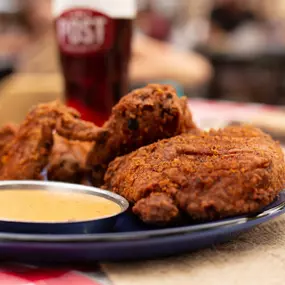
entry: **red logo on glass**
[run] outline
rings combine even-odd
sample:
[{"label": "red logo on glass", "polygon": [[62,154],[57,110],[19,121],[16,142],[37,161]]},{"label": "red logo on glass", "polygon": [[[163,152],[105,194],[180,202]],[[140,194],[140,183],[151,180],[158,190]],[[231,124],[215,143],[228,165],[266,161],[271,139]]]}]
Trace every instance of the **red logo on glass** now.
[{"label": "red logo on glass", "polygon": [[99,12],[87,9],[76,9],[65,11],[56,21],[57,39],[60,47],[63,52],[74,54],[85,54],[98,52],[110,49],[113,41],[113,20],[106,15]]}]

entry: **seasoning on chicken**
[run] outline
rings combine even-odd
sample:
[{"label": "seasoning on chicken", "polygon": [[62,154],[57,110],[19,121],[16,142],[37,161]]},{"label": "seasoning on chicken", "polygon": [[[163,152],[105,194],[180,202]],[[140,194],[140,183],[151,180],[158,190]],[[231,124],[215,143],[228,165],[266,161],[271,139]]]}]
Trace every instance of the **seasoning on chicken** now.
[{"label": "seasoning on chicken", "polygon": [[53,181],[57,181],[73,183],[82,183],[86,176],[88,170],[86,168],[86,162],[87,156],[93,145],[93,144],[89,142],[73,141],[68,140],[56,134],[54,136],[54,144],[49,160],[49,164],[47,168],[47,176],[48,180]]},{"label": "seasoning on chicken", "polygon": [[14,136],[8,145],[4,150],[4,154],[1,156],[0,167],[0,180],[14,180],[37,179],[42,179],[41,173],[45,166],[47,165],[53,144],[53,132],[56,126],[56,122],[63,119],[71,124],[80,125],[82,131],[84,131],[84,127],[90,129],[90,123],[79,120],[79,114],[73,109],[67,107],[56,101],[50,103],[37,105],[30,111]]},{"label": "seasoning on chicken", "polygon": [[128,155],[116,159],[110,164],[105,176],[105,188],[113,191],[123,196],[134,205],[133,210],[144,222],[154,224],[167,224],[176,221],[181,213],[185,213],[191,218],[197,220],[211,220],[231,216],[257,212],[272,202],[283,188],[285,183],[285,167],[284,156],[280,145],[260,130],[249,126],[235,126],[215,131],[190,133],[163,140],[137,150]]},{"label": "seasoning on chicken", "polygon": [[18,129],[18,128],[16,125],[12,124],[7,124],[0,128],[0,159],[4,153],[5,149],[14,137],[15,136]]},{"label": "seasoning on chicken", "polygon": [[109,163],[118,156],[127,154],[134,150],[162,139],[172,137],[196,128],[192,120],[192,116],[187,106],[187,102],[186,98],[178,98],[174,89],[169,85],[150,84],[143,88],[135,90],[123,97],[117,105],[113,108],[111,117],[100,130],[95,126],[90,128],[90,132],[85,133],[85,137],[75,129],[69,128],[64,124],[64,130],[69,129],[69,132],[62,132],[59,125],[58,128],[59,134],[71,139],[86,140],[90,140],[95,142],[94,146],[88,157],[87,162],[88,166],[92,169],[92,181],[94,185],[100,186],[103,182],[104,174]]}]

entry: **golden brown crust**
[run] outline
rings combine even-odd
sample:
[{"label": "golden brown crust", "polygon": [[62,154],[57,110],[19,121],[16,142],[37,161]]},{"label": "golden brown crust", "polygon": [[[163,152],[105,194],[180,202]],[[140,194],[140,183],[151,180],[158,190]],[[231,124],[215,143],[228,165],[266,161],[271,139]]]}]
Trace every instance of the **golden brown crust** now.
[{"label": "golden brown crust", "polygon": [[48,180],[55,181],[59,181],[73,183],[81,183],[84,177],[88,170],[86,168],[86,161],[87,155],[92,148],[93,144],[88,142],[74,141],[70,141],[56,134],[54,136],[54,145],[49,159],[49,163],[47,171]]},{"label": "golden brown crust", "polygon": [[[146,214],[147,211],[152,211],[153,205],[147,209],[147,203],[144,203],[142,211],[136,203],[141,204],[140,200],[149,197],[150,193],[166,193],[180,210],[187,213],[192,219],[213,219],[253,212],[257,211],[272,202],[284,186],[285,178],[285,166],[283,153],[278,143],[273,141],[270,137],[258,129],[248,126],[230,127],[223,130],[180,135],[169,139],[163,140],[142,148],[128,155],[116,159],[111,163],[105,176],[105,188],[122,195],[135,205],[135,212],[143,218],[152,214]],[[156,222],[155,218],[146,218],[146,222]]]},{"label": "golden brown crust", "polygon": [[[35,179],[41,179],[41,173],[43,169],[47,164],[53,143],[53,130],[55,129],[57,121],[63,119],[73,121],[79,121],[79,114],[74,109],[66,107],[57,101],[49,103],[37,105],[29,112],[24,121],[20,126],[18,131],[11,141],[7,148],[5,148],[5,154],[1,157],[0,170],[0,180],[12,180]],[[84,121],[80,121],[81,125],[84,126]],[[85,127],[88,129],[88,125]]]},{"label": "golden brown crust", "polygon": [[4,150],[8,145],[14,137],[15,136],[18,129],[18,126],[14,124],[8,124],[0,128],[0,159],[4,153]]},{"label": "golden brown crust", "polygon": [[180,216],[180,212],[178,208],[175,204],[172,198],[165,193],[155,193],[155,192],[144,198],[140,199],[133,207],[133,212],[141,218],[144,222],[149,223],[154,223],[160,225],[173,223],[179,220]]},{"label": "golden brown crust", "polygon": [[57,132],[59,135],[71,140],[88,141],[92,142],[96,140],[98,135],[100,128],[96,126],[91,122],[84,121],[82,120],[78,120],[78,117],[68,116],[62,116],[60,120],[57,121],[56,128]]},{"label": "golden brown crust", "polygon": [[108,165],[115,157],[126,154],[142,146],[147,145],[162,139],[171,137],[196,128],[192,120],[192,116],[187,106],[187,102],[186,98],[178,98],[174,89],[170,85],[150,84],[143,88],[135,90],[123,97],[117,105],[113,109],[110,118],[101,129],[91,123],[84,123],[82,129],[82,124],[80,120],[64,118],[57,123],[57,130],[60,135],[69,139],[95,142],[93,148],[88,156],[87,163],[89,168],[92,169],[92,181],[95,186],[100,186],[103,182],[104,174]]},{"label": "golden brown crust", "polygon": [[88,164],[93,170],[93,181],[95,185],[101,185],[102,183],[105,170],[108,165],[115,157],[126,154],[142,146],[147,145],[162,139],[171,137],[196,128],[192,120],[191,112],[188,110],[186,98],[178,98],[175,91],[171,86],[155,84],[151,84],[143,88],[135,90],[130,93],[121,99],[119,103],[113,108],[111,117],[105,124],[99,133],[96,139],[96,143],[88,158]]}]

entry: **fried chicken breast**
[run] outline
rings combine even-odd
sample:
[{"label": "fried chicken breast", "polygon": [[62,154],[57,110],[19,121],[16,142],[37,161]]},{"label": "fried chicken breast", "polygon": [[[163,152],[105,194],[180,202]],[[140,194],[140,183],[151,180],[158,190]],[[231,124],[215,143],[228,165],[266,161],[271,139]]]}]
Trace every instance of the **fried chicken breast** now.
[{"label": "fried chicken breast", "polygon": [[133,212],[141,218],[144,222],[154,224],[167,224],[176,221],[183,213],[196,220],[210,220],[258,211],[273,201],[285,185],[285,165],[283,152],[278,143],[260,130],[249,126],[237,126],[209,132],[197,131],[193,133],[184,134],[143,147],[128,155],[117,158],[110,164],[105,176],[105,188],[122,195],[133,204]]}]

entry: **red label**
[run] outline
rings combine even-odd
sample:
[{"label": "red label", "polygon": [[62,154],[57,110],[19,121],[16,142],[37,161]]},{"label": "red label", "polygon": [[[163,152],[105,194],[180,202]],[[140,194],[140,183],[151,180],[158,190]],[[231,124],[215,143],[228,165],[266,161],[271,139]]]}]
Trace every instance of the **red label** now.
[{"label": "red label", "polygon": [[90,278],[86,276],[82,273],[78,273],[74,271],[68,271],[70,272],[64,271],[43,271],[43,272],[35,270],[31,272],[22,273],[22,274],[18,273],[18,274],[11,272],[0,271],[0,284],[7,285],[72,285],[99,285],[99,283],[90,279]]},{"label": "red label", "polygon": [[56,32],[59,45],[62,51],[74,54],[83,54],[94,53],[110,49],[113,42],[113,20],[104,14],[88,9],[75,9],[66,11],[56,20]]}]

